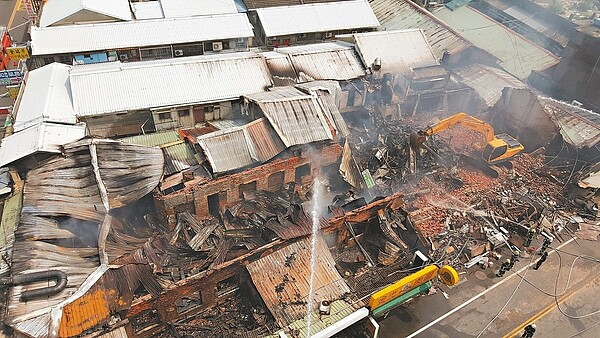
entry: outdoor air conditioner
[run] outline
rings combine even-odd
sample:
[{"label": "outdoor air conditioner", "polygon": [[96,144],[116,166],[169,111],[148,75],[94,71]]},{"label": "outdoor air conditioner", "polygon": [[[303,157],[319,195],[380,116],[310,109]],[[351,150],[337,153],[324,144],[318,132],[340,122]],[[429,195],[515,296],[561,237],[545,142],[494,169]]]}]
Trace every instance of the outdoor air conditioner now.
[{"label": "outdoor air conditioner", "polygon": [[325,38],[331,38],[333,37],[333,33],[331,32],[326,32],[325,34]]},{"label": "outdoor air conditioner", "polygon": [[174,49],[174,55],[177,56],[184,56],[184,51],[180,49],[176,49],[175,51]]},{"label": "outdoor air conditioner", "polygon": [[212,46],[213,51],[219,51],[223,50],[223,46],[222,42],[214,42],[213,41]]}]

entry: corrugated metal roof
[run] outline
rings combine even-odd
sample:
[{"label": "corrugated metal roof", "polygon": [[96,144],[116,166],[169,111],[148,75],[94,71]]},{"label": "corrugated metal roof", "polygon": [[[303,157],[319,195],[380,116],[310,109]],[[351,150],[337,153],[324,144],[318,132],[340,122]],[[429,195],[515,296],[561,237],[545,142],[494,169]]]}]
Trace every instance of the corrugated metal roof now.
[{"label": "corrugated metal roof", "polygon": [[409,0],[368,0],[381,24],[381,26],[387,30],[412,29],[422,29],[427,37],[436,58],[441,59],[445,51],[452,53],[457,53],[471,44],[426,10],[413,3]]},{"label": "corrugated metal roof", "polygon": [[[311,240],[309,236],[278,250],[247,265],[246,267],[254,284],[270,312],[281,327],[285,327],[306,316],[306,304],[308,300],[309,289]],[[317,234],[315,257],[317,261],[315,265],[314,296],[312,300],[316,307],[321,300],[335,301],[341,299],[345,294],[350,292],[350,288],[339,274],[335,267],[335,262],[323,238]]]},{"label": "corrugated metal roof", "polygon": [[74,25],[39,28],[35,26],[31,28],[31,46],[33,55],[42,55],[91,51],[113,50],[120,48],[155,46],[215,40],[253,37],[252,27],[246,15],[242,13],[220,15],[146,20],[92,24]]},{"label": "corrugated metal roof", "polygon": [[473,44],[500,59],[500,66],[509,73],[522,80],[527,78],[532,70],[543,71],[557,64],[560,60],[549,52],[471,7],[463,6],[452,11],[446,8],[440,8],[434,11],[435,15],[452,27]]},{"label": "corrugated metal roof", "polygon": [[298,5],[302,4],[319,3],[333,2],[342,1],[347,1],[345,0],[244,0],[244,4],[245,3],[248,9],[252,9],[272,7],[283,6]]},{"label": "corrugated metal roof", "polygon": [[380,25],[370,6],[365,0],[357,0],[355,1],[347,1],[290,6],[263,8],[256,10],[262,26],[267,37],[280,36],[303,33],[320,32],[366,28],[375,28]]},{"label": "corrugated metal roof", "polygon": [[350,132],[338,108],[341,97],[341,88],[338,81],[315,81],[311,82],[306,82],[295,86],[309,93],[313,93],[319,97],[324,105],[327,118],[334,123],[336,129],[341,135],[345,136],[349,135]]},{"label": "corrugated metal roof", "polygon": [[258,159],[253,144],[244,128],[239,127],[218,131],[213,133],[198,137],[197,141],[199,146],[202,148],[212,168],[214,173],[220,173],[242,168],[257,163]]},{"label": "corrugated metal roof", "polygon": [[461,82],[475,90],[484,101],[488,107],[494,106],[502,96],[502,91],[505,87],[518,88],[526,88],[525,84],[511,75],[499,69],[479,64],[474,64],[469,66],[453,70]]},{"label": "corrugated metal roof", "polygon": [[273,84],[265,60],[258,53],[236,53],[128,63],[113,62],[100,64],[80,65],[74,66],[71,72],[71,83],[74,108],[78,116],[87,116],[115,112],[199,103],[217,102],[236,99],[243,95],[264,91]]},{"label": "corrugated metal roof", "polygon": [[159,19],[164,18],[164,14],[161,6],[160,1],[146,1],[144,2],[131,2],[132,10],[136,20]]},{"label": "corrugated metal roof", "polygon": [[[261,109],[264,115],[269,121],[285,145],[287,147],[319,141],[334,139],[326,119],[325,106],[319,103],[320,99],[316,96],[311,96],[290,88],[288,91],[280,90],[254,95],[245,96],[245,98],[255,102]],[[289,95],[280,95],[289,91]]]},{"label": "corrugated metal roof", "polygon": [[578,185],[583,188],[600,188],[600,163],[598,163],[590,168],[584,176],[579,180]]},{"label": "corrugated metal roof", "polygon": [[276,156],[285,150],[286,148],[282,141],[268,121],[264,118],[261,118],[246,125],[246,128],[250,137],[253,142],[256,153],[260,162],[265,162]]},{"label": "corrugated metal roof", "polygon": [[[406,73],[406,66],[413,68],[425,67],[439,65],[438,61],[431,48],[424,33],[421,29],[410,29],[406,30],[391,30],[375,32],[352,34],[339,36],[339,38],[351,37],[356,45],[358,51],[365,65],[371,65],[377,57],[381,60],[381,73],[388,73],[386,72],[402,74]],[[390,48],[390,46],[397,46],[401,48]]]},{"label": "corrugated metal roof", "polygon": [[191,167],[198,164],[193,151],[180,137],[179,131],[167,131],[165,132],[161,132],[136,136],[120,139],[121,142],[132,144],[142,145],[150,147],[161,147],[165,161],[165,175],[170,175]]},{"label": "corrugated metal roof", "polygon": [[348,80],[358,78],[365,75],[366,71],[360,60],[360,59],[353,46],[353,45],[342,42],[330,42],[292,47],[275,48],[275,51],[282,54],[287,54],[301,82],[320,80]]},{"label": "corrugated metal roof", "polygon": [[273,101],[287,99],[307,99],[311,97],[311,95],[301,91],[299,89],[289,86],[283,87],[276,87],[272,88],[268,91],[244,95],[244,97],[250,100],[255,101]]},{"label": "corrugated metal roof", "polygon": [[5,166],[13,162],[38,152],[56,153],[60,153],[59,146],[80,139],[86,135],[86,128],[85,124],[71,125],[58,124],[42,122],[13,134],[4,138],[0,146],[0,167]]},{"label": "corrugated metal roof", "polygon": [[543,97],[539,99],[546,112],[559,128],[564,140],[569,143],[578,148],[585,147],[591,148],[600,142],[600,114],[591,111],[571,104],[550,98]]},{"label": "corrugated metal roof", "polygon": [[120,0],[46,0],[43,4],[40,21],[40,27],[47,27],[79,12],[84,11],[96,13],[102,16],[108,16],[120,20],[132,20],[132,17],[128,1]]},{"label": "corrugated metal roof", "polygon": [[439,65],[440,66],[433,66],[417,68],[413,69],[413,80],[416,80],[432,78],[444,78],[449,74],[443,66]]},{"label": "corrugated metal roof", "polygon": [[183,17],[207,15],[238,13],[237,8],[233,0],[204,0],[200,1],[196,0],[160,0],[165,17]]},{"label": "corrugated metal roof", "polygon": [[265,59],[270,71],[272,75],[275,86],[288,86],[293,85],[298,82],[298,79],[295,71],[290,59],[289,59],[287,55],[271,51],[272,52],[266,52],[260,53]]},{"label": "corrugated metal roof", "polygon": [[77,122],[71,99],[71,88],[69,78],[69,71],[71,66],[58,63],[52,63],[52,64],[30,71],[26,77],[23,85],[24,87],[22,95],[18,100],[18,105],[15,109],[16,115],[14,126],[14,131],[20,131],[34,124],[44,121],[52,122],[69,123],[73,124]]}]

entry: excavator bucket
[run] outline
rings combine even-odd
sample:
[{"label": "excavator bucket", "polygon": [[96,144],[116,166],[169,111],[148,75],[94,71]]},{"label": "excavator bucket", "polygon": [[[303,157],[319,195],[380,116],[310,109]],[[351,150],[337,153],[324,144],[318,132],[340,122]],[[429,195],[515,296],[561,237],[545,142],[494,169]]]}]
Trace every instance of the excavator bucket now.
[{"label": "excavator bucket", "polygon": [[417,149],[426,141],[426,136],[423,134],[418,132],[414,132],[410,134],[410,144],[412,148],[416,150]]}]

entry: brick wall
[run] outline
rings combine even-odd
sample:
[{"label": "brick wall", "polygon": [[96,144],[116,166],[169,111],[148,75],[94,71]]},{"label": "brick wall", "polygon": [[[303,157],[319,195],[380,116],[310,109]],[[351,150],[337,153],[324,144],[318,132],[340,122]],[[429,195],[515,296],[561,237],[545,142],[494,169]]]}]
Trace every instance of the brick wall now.
[{"label": "brick wall", "polygon": [[284,172],[284,183],[294,182],[296,168],[311,162],[310,176],[301,179],[305,184],[318,174],[320,168],[336,163],[342,153],[342,147],[338,144],[320,146],[316,149],[311,149],[310,153],[304,149],[300,155],[278,160],[237,173],[217,178],[211,181],[202,183],[168,195],[155,195],[155,201],[159,217],[171,230],[175,225],[178,206],[186,203],[193,202],[196,218],[200,219],[209,217],[209,211],[208,196],[219,194],[219,209],[222,210],[239,202],[240,200],[239,186],[256,181],[257,190],[269,190],[268,179],[270,175],[282,171]]}]

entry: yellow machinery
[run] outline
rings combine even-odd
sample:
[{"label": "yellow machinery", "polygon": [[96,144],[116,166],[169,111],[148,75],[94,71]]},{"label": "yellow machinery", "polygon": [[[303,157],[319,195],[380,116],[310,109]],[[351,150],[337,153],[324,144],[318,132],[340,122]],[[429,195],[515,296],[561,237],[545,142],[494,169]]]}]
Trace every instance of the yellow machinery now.
[{"label": "yellow machinery", "polygon": [[424,142],[426,137],[432,135],[456,125],[460,125],[479,132],[483,135],[485,141],[480,144],[475,144],[474,147],[478,152],[481,152],[481,157],[489,164],[494,164],[509,160],[525,149],[519,141],[506,134],[494,135],[494,130],[492,126],[485,122],[461,112],[442,120],[434,125],[412,136],[411,142],[414,146],[418,146]]},{"label": "yellow machinery", "polygon": [[444,266],[440,267],[434,264],[426,267],[414,273],[403,278],[397,282],[371,295],[369,302],[370,311],[376,311],[376,309],[397,299],[401,301],[400,297],[408,293],[412,290],[416,289],[437,277],[446,285],[451,286],[456,284],[459,279],[458,274],[455,269],[450,266]]}]

